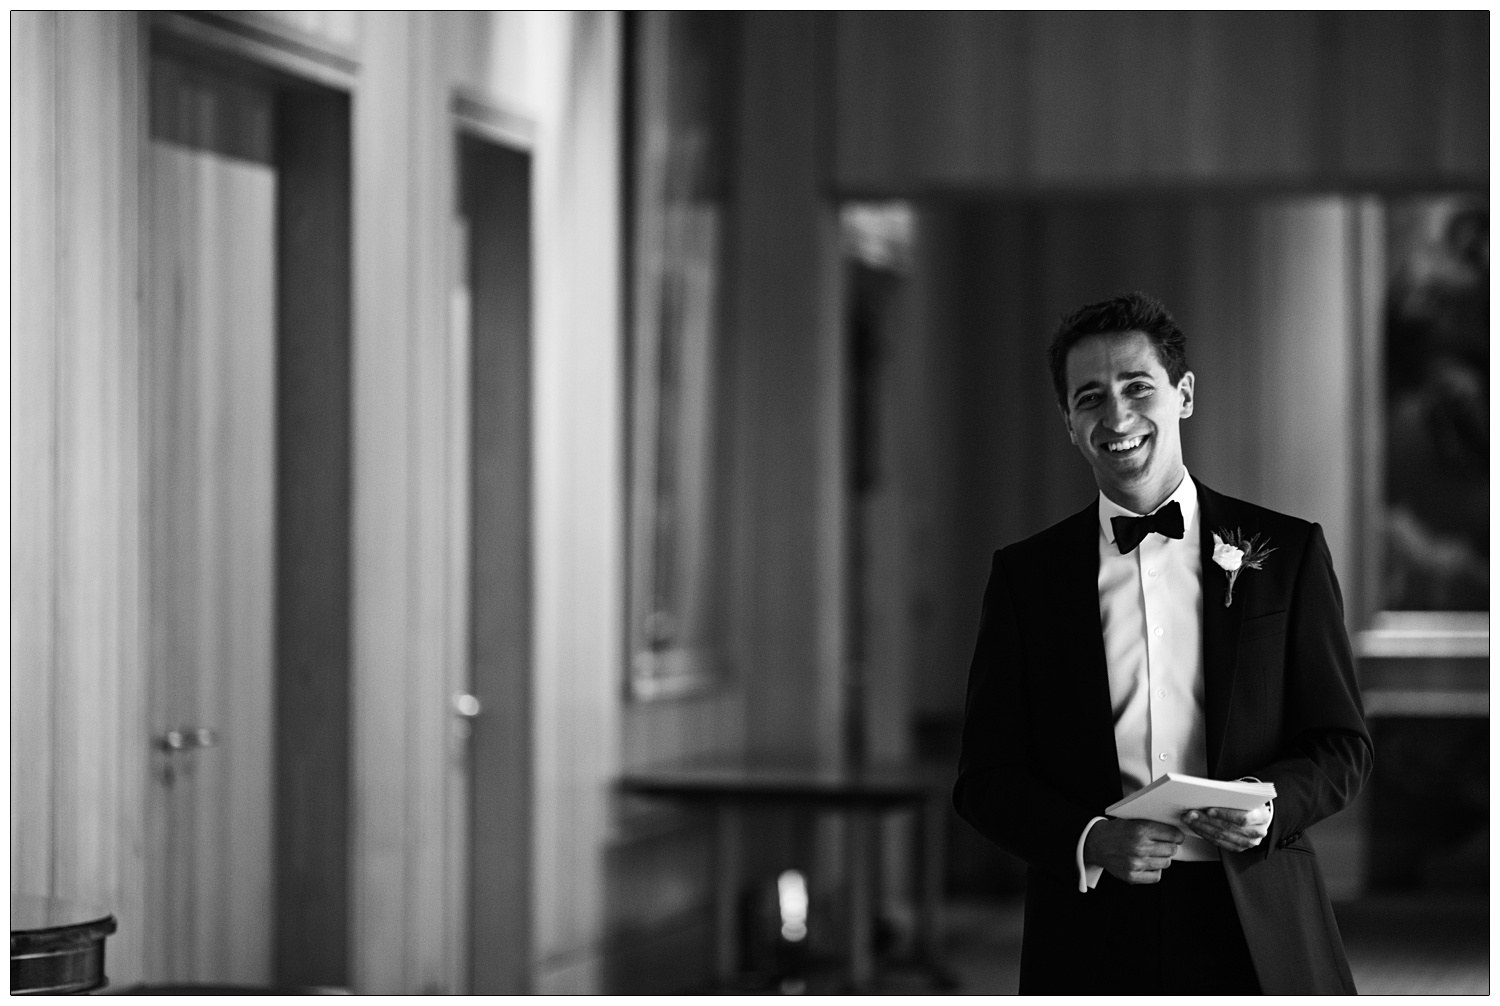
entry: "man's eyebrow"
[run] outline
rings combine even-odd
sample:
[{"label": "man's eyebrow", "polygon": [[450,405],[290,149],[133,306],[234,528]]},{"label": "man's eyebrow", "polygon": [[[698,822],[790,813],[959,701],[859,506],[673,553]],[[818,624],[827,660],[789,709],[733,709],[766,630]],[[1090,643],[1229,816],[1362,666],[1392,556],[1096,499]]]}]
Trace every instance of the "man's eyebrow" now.
[{"label": "man's eyebrow", "polygon": [[1147,371],[1133,371],[1131,372],[1124,372],[1118,375],[1118,380],[1129,380],[1142,377],[1151,378],[1153,374]]},{"label": "man's eyebrow", "polygon": [[1080,394],[1085,391],[1098,389],[1102,387],[1102,383],[1096,380],[1092,380],[1083,384],[1072,390],[1069,397],[1075,399]]}]

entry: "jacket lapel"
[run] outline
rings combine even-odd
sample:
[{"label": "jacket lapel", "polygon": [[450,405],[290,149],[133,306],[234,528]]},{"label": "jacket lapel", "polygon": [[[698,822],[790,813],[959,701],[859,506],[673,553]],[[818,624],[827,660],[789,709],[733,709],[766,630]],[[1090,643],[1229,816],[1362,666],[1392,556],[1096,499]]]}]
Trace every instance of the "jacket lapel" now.
[{"label": "jacket lapel", "polygon": [[1098,500],[1074,517],[1065,540],[1065,554],[1058,556],[1056,570],[1061,611],[1057,625],[1080,628],[1064,633],[1065,666],[1076,669],[1073,688],[1082,731],[1091,747],[1088,763],[1102,771],[1097,782],[1107,805],[1121,799],[1122,793],[1098,594],[1099,550]]},{"label": "jacket lapel", "polygon": [[1223,602],[1227,585],[1227,574],[1212,561],[1214,531],[1226,527],[1233,530],[1237,523],[1229,500],[1199,482],[1201,576],[1203,603],[1202,639],[1205,685],[1205,702],[1207,769],[1210,777],[1216,776],[1226,734],[1233,691],[1243,604],[1238,602],[1226,608]]}]

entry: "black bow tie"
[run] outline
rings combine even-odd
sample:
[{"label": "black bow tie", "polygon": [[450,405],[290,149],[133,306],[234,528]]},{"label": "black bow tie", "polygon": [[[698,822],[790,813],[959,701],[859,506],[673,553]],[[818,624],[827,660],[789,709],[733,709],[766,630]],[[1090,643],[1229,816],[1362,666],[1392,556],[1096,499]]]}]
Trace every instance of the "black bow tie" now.
[{"label": "black bow tie", "polygon": [[1174,539],[1181,539],[1184,534],[1184,522],[1179,504],[1175,501],[1170,501],[1152,514],[1140,517],[1118,516],[1110,518],[1117,545],[1121,554],[1130,554],[1148,534],[1154,531]]}]

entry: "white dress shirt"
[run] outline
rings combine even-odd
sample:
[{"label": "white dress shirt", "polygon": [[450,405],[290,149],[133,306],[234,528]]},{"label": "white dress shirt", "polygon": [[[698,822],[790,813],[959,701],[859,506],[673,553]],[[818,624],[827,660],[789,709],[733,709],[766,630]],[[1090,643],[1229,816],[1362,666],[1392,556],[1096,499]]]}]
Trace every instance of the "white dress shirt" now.
[{"label": "white dress shirt", "polygon": [[[1175,540],[1153,531],[1130,554],[1120,555],[1110,518],[1137,515],[1100,493],[1098,593],[1122,792],[1128,796],[1169,772],[1207,776],[1202,637],[1202,590],[1199,507],[1195,483],[1184,469],[1183,479],[1162,506],[1176,500],[1183,514],[1184,536]],[[1218,847],[1184,830],[1187,837],[1172,859],[1194,861],[1218,860]],[[1103,870],[1098,866],[1083,865],[1083,844],[1092,826],[1104,818],[1097,817],[1088,823],[1078,841],[1076,857],[1082,892],[1095,886]]]}]

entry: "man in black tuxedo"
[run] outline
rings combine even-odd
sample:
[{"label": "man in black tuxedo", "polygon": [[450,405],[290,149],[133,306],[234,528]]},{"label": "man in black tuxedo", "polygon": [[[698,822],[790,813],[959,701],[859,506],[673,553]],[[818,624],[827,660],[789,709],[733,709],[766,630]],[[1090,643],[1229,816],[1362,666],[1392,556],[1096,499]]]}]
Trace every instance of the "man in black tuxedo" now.
[{"label": "man in black tuxedo", "polygon": [[[1159,302],[1136,293],[1082,308],[1063,321],[1048,351],[1067,434],[1092,468],[1101,495],[1073,517],[995,553],[970,674],[955,807],[978,831],[1028,864],[1020,992],[1233,993],[1355,992],[1307,827],[1348,805],[1370,775],[1373,759],[1329,550],[1320,526],[1222,495],[1193,480],[1183,463],[1178,424],[1194,410],[1194,376],[1186,367],[1184,336]],[[1106,818],[1103,809],[1169,771],[1221,779],[1253,778],[1275,783],[1276,800],[1249,813],[1213,807],[1187,813],[1179,826]],[[1258,554],[1232,548],[1255,536]]]}]

